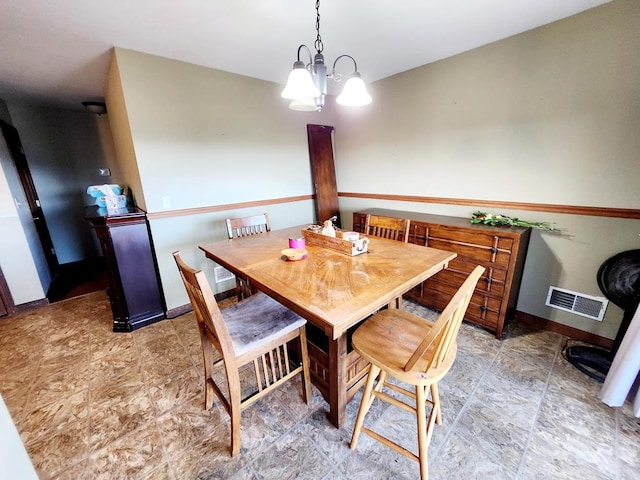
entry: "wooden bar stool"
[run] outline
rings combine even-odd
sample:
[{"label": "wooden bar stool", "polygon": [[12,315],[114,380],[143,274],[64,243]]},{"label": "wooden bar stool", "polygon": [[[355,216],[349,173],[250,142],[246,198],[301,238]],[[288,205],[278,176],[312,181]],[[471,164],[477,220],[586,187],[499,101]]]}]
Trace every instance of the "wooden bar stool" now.
[{"label": "wooden bar stool", "polygon": [[[352,437],[350,448],[355,449],[361,431],[396,451],[419,462],[421,479],[426,480],[428,476],[427,451],[435,423],[441,424],[440,403],[437,382],[443,378],[452,366],[457,352],[456,337],[477,282],[485,269],[478,265],[458,290],[435,323],[405,311],[396,309],[383,310],[366,320],[355,332],[352,339],[353,348],[361,357],[371,363]],[[414,413],[417,419],[418,445],[419,451],[417,455],[379,433],[363,426],[365,416],[376,397],[395,406]],[[411,404],[397,399],[383,391],[383,386],[413,399]],[[387,381],[388,375],[414,387],[414,392]],[[432,406],[427,417],[426,403]],[[430,391],[431,399],[427,398]]]}]

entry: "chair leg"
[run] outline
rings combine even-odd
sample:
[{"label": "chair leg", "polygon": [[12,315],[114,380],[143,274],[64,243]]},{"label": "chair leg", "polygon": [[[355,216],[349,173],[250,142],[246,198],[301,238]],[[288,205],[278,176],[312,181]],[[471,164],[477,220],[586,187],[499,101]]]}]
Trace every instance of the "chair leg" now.
[{"label": "chair leg", "polygon": [[[427,425],[427,445],[430,443],[434,428],[435,423],[437,422],[440,415],[440,405],[439,400],[436,389],[436,397],[432,398],[433,402],[433,407],[429,415]],[[432,394],[433,396],[433,389]]]},{"label": "chair leg", "polygon": [[237,301],[239,302],[243,299],[244,293],[244,286],[242,280],[238,277],[236,275],[236,287]]},{"label": "chair leg", "polygon": [[233,406],[232,405],[230,410],[231,424],[231,453],[232,457],[240,453],[241,441],[241,417],[240,404]]},{"label": "chair leg", "polygon": [[214,395],[213,380],[210,378],[205,378],[205,410],[208,410],[212,408],[214,399]]},{"label": "chair leg", "polygon": [[380,368],[372,364],[371,364],[362,398],[353,432],[350,447],[352,450],[356,448],[356,445],[364,423],[364,419],[373,401],[374,397],[373,393],[372,393],[374,381],[380,372]]},{"label": "chair leg", "polygon": [[213,367],[214,349],[205,334],[201,330],[201,342],[203,354],[204,368],[205,378],[204,376],[205,383],[204,387],[205,391],[205,404],[204,406],[205,410],[209,410],[213,406],[214,396],[214,390],[213,386],[214,382],[212,377],[213,373]]},{"label": "chair leg", "polygon": [[229,398],[229,410],[231,433],[231,453],[232,457],[240,453],[241,443],[241,413],[242,403],[240,379],[237,370],[228,369],[226,363],[225,365]]},{"label": "chair leg", "polygon": [[[428,480],[428,445],[430,437],[427,433],[426,410],[425,406],[427,398],[426,397],[426,387],[417,384],[416,389],[416,409],[418,438],[418,452],[420,468],[420,476],[421,480]],[[430,419],[433,417],[433,411]]]},{"label": "chair leg", "polygon": [[306,330],[305,326],[300,328],[300,338],[301,359],[303,363],[302,379],[303,381],[303,398],[306,403],[310,404],[312,397],[311,384],[308,355],[308,351],[306,334]]},{"label": "chair leg", "polygon": [[436,414],[435,422],[440,426],[442,422],[441,416],[441,412],[439,394],[437,384],[434,383],[431,387],[431,393],[433,404],[433,408]]}]

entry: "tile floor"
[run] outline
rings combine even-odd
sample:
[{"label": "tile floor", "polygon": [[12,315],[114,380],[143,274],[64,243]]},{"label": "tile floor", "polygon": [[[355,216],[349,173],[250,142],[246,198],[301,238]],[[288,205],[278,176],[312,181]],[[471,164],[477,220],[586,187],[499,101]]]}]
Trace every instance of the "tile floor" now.
[{"label": "tile floor", "polygon": [[[0,320],[0,390],[41,479],[326,479],[418,479],[418,465],[363,435],[355,452],[347,448],[360,396],[348,405],[348,424],[337,430],[326,421],[327,406],[316,389],[310,407],[301,401],[299,383],[272,393],[243,413],[242,452],[237,458],[230,459],[228,418],[217,403],[211,411],[203,411],[202,370],[198,333],[192,313],[154,324],[129,334],[112,333],[109,304],[104,292],[96,292]],[[436,426],[429,452],[431,479],[637,479],[640,468],[640,425],[628,408],[612,409],[598,401],[599,385],[563,360],[561,353],[565,338],[549,332],[531,332],[512,324],[501,342],[485,331],[464,323],[459,336],[459,354],[453,369],[440,384],[443,408],[443,425]],[[402,440],[411,448],[416,446],[414,421],[408,413],[376,403],[366,421]],[[404,307],[431,316],[433,312],[406,301]]]}]

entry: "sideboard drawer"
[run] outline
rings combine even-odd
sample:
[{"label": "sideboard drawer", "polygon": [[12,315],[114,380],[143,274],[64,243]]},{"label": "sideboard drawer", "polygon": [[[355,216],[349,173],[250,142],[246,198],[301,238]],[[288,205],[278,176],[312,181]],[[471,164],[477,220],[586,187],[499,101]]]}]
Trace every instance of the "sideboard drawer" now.
[{"label": "sideboard drawer", "polygon": [[[440,272],[436,275],[439,281],[447,282],[453,285],[460,286],[478,264],[478,262],[464,257],[457,257],[450,262],[448,268]],[[502,297],[504,293],[507,274],[506,270],[502,268],[497,268],[484,265],[486,269],[484,273],[479,280],[475,290],[498,297]]]},{"label": "sideboard drawer", "polygon": [[511,250],[499,250],[493,247],[489,247],[482,245],[463,244],[446,240],[430,237],[426,246],[448,251],[453,251],[457,253],[473,259],[480,264],[485,265],[494,264],[508,266],[510,261]]},{"label": "sideboard drawer", "polygon": [[428,237],[429,241],[434,240],[439,240],[446,241],[460,245],[467,245],[480,248],[497,249],[510,252],[513,245],[513,239],[499,236],[495,234],[481,233],[459,229],[445,228],[437,226],[430,226],[428,230]]},{"label": "sideboard drawer", "polygon": [[[501,299],[493,298],[476,292],[472,297],[464,319],[465,320],[483,326],[494,331],[500,319],[501,303]],[[450,289],[436,284],[437,288],[432,289],[427,285],[424,290],[422,298],[422,302],[426,302],[433,308],[439,310],[443,310],[458,289]]]}]

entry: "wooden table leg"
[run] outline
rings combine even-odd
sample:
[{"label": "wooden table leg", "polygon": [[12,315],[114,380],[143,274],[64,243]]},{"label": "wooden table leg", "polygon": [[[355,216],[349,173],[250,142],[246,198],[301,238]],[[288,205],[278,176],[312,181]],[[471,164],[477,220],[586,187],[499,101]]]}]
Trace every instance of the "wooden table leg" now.
[{"label": "wooden table leg", "polygon": [[333,425],[339,428],[346,420],[346,406],[347,402],[346,379],[346,367],[347,345],[346,333],[335,340],[329,339],[329,346],[328,350],[329,362],[329,404],[330,408],[329,415],[329,419]]}]

